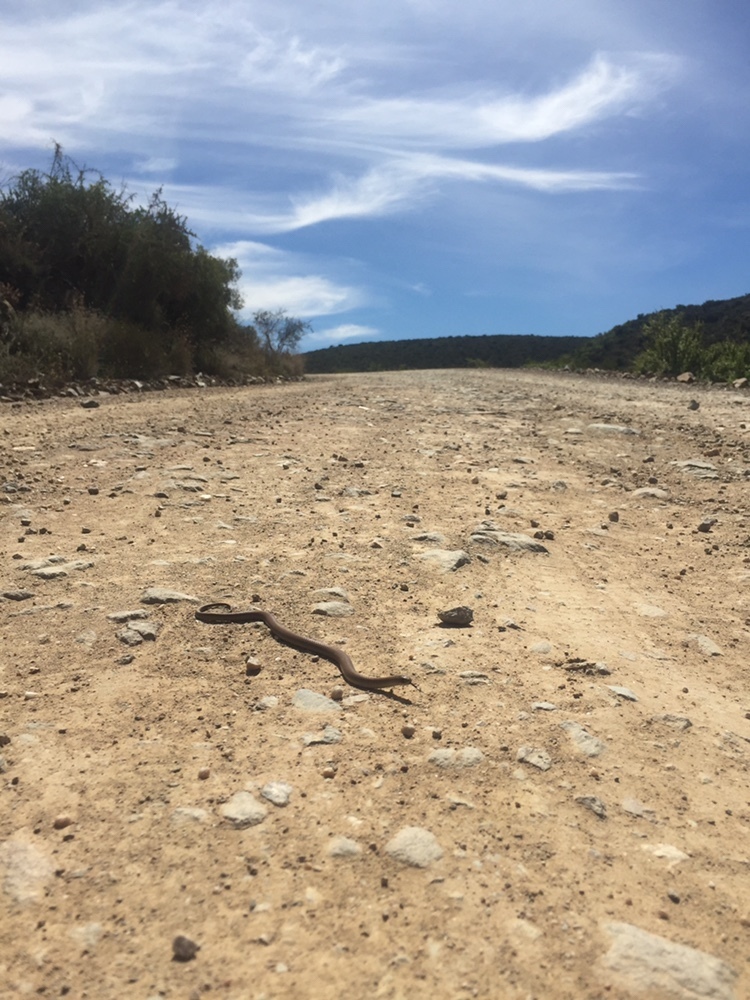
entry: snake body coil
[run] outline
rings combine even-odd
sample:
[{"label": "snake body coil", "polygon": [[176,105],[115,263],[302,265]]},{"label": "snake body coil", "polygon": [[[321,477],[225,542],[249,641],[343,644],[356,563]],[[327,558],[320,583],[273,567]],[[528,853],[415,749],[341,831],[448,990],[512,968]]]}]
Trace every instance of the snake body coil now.
[{"label": "snake body coil", "polygon": [[195,612],[195,616],[198,621],[209,624],[217,624],[263,622],[275,638],[285,644],[303,651],[318,655],[337,665],[345,681],[354,687],[366,690],[379,690],[396,686],[413,684],[410,678],[397,675],[379,678],[370,678],[361,674],[355,669],[351,659],[343,650],[311,638],[300,635],[281,625],[271,613],[263,610],[241,611],[232,611],[231,606],[225,603],[206,604]]}]

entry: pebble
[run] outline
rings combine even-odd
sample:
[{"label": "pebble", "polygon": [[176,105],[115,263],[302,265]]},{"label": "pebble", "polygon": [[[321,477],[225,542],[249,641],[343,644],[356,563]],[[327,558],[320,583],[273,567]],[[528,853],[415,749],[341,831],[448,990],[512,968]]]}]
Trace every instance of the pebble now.
[{"label": "pebble", "polygon": [[268,782],[261,788],[260,793],[263,798],[275,805],[279,807],[284,807],[289,803],[293,789],[291,785],[283,782]]},{"label": "pebble", "polygon": [[658,858],[668,860],[670,868],[679,863],[689,859],[689,855],[672,845],[659,843],[661,844],[642,844],[641,849],[651,854]]},{"label": "pebble", "polygon": [[266,711],[278,707],[279,701],[279,697],[270,695],[262,698],[257,701],[254,706],[254,710],[259,711]]},{"label": "pebble", "polygon": [[527,763],[541,770],[545,771],[549,770],[552,764],[552,760],[549,754],[543,749],[526,746],[521,746],[517,752],[516,759],[520,762]]},{"label": "pebble", "polygon": [[626,425],[621,425],[602,423],[590,423],[587,429],[596,433],[615,434],[627,436],[633,436],[638,434],[638,431]]},{"label": "pebble", "polygon": [[737,976],[733,968],[722,960],[710,954],[650,933],[636,926],[620,922],[605,924],[605,930],[612,936],[612,945],[603,958],[603,965],[618,977],[621,989],[651,996],[682,998],[693,1000],[734,1000],[734,986]]},{"label": "pebble", "polygon": [[161,604],[185,602],[194,603],[200,603],[200,599],[194,596],[176,591],[160,587],[152,587],[146,589],[141,597],[141,603],[148,604]]},{"label": "pebble", "polygon": [[689,718],[668,713],[652,716],[650,720],[653,723],[662,723],[670,727],[679,731],[684,731],[692,727],[692,723]]},{"label": "pebble", "polygon": [[428,762],[442,768],[453,767],[461,768],[474,766],[484,761],[484,753],[477,747],[465,747],[459,750],[451,748],[440,748],[431,752],[427,758]]},{"label": "pebble", "polygon": [[640,800],[633,798],[627,798],[622,800],[621,805],[622,810],[635,817],[642,817],[652,819],[654,818],[654,811],[645,806]]},{"label": "pebble", "polygon": [[414,726],[410,725],[404,725],[401,729],[402,736],[407,739],[412,739],[416,731]]},{"label": "pebble", "polygon": [[256,825],[263,821],[267,814],[267,810],[253,795],[246,791],[241,791],[234,794],[225,804],[221,806],[219,811],[222,817],[229,821],[237,830]]},{"label": "pebble", "polygon": [[632,496],[635,498],[643,498],[666,499],[669,495],[668,491],[664,489],[652,487],[642,487],[633,491]]},{"label": "pebble", "polygon": [[706,636],[701,634],[689,634],[686,641],[694,643],[703,654],[707,656],[719,656],[723,655],[722,650],[713,640]]},{"label": "pebble", "polygon": [[355,840],[342,836],[335,836],[330,842],[327,849],[329,856],[336,858],[356,857],[362,854],[362,848]]},{"label": "pebble", "polygon": [[470,607],[464,606],[458,606],[447,610],[438,612],[438,617],[442,623],[454,627],[466,627],[472,623],[474,615],[473,611]]},{"label": "pebble", "polygon": [[200,949],[200,945],[184,935],[177,935],[172,942],[172,952],[174,961],[186,962],[195,958]]},{"label": "pebble", "polygon": [[56,865],[38,845],[27,840],[24,833],[20,831],[8,839],[0,843],[0,869],[3,873],[2,888],[11,898],[20,903],[26,903],[42,898],[46,885],[53,875]]},{"label": "pebble", "polygon": [[612,685],[607,685],[608,689],[610,690],[619,697],[632,702],[637,702],[638,700],[637,696],[629,688]]},{"label": "pebble", "polygon": [[196,807],[178,807],[171,813],[170,820],[174,826],[183,826],[198,823],[205,823],[208,819],[208,812],[202,808]]},{"label": "pebble", "polygon": [[314,691],[307,689],[300,689],[294,694],[292,702],[293,706],[301,711],[314,712],[339,713],[343,711],[342,706],[334,700]]},{"label": "pebble", "polygon": [[384,846],[385,853],[395,860],[412,867],[425,868],[442,858],[443,851],[433,833],[425,828],[417,827],[404,827]]},{"label": "pebble", "polygon": [[74,820],[69,815],[61,814],[54,819],[52,825],[55,830],[59,830],[64,829],[73,824]]},{"label": "pebble", "polygon": [[599,756],[606,749],[606,744],[601,740],[587,732],[579,723],[572,721],[567,721],[561,724],[561,726],[582,753],[589,757]]},{"label": "pebble", "polygon": [[108,620],[118,623],[123,623],[132,620],[147,619],[149,612],[144,609],[134,609],[136,610],[112,612],[106,616]]},{"label": "pebble", "polygon": [[548,553],[549,551],[540,541],[525,534],[508,532],[500,530],[491,522],[485,521],[480,524],[470,536],[470,541],[477,544],[492,544],[502,546],[513,551],[528,551],[538,553]]},{"label": "pebble", "polygon": [[556,711],[558,707],[554,704],[546,701],[542,701],[540,702],[534,702],[532,705],[532,709],[538,711]]},{"label": "pebble", "polygon": [[343,737],[341,731],[332,726],[328,725],[319,733],[315,734],[307,733],[302,738],[304,746],[325,745],[334,745],[340,743]]},{"label": "pebble", "polygon": [[2,592],[1,597],[7,600],[18,601],[22,601],[30,599],[35,596],[33,592],[26,590],[7,590]]},{"label": "pebble", "polygon": [[544,640],[539,642],[538,642],[529,647],[530,652],[543,655],[552,652],[553,648],[552,644],[548,641]]},{"label": "pebble", "polygon": [[471,559],[468,553],[463,550],[454,550],[432,549],[420,554],[420,558],[434,565],[443,572],[453,572],[461,567],[470,563]]},{"label": "pebble", "polygon": [[354,608],[348,603],[341,601],[327,601],[313,605],[312,614],[335,618],[347,617],[354,614]]},{"label": "pebble", "polygon": [[602,800],[595,796],[579,796],[575,798],[576,802],[591,811],[601,819],[607,819],[607,811],[606,806]]}]

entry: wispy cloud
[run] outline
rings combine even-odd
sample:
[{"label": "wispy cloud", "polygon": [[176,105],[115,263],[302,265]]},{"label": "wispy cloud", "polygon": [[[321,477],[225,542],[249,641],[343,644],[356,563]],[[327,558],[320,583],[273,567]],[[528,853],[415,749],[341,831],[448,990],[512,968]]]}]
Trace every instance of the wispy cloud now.
[{"label": "wispy cloud", "polygon": [[[285,252],[254,241],[238,241],[213,247],[212,252],[221,257],[231,257],[236,259],[242,271],[239,287],[245,304],[243,314],[248,319],[255,311],[285,309],[293,315],[309,318],[345,312],[365,304],[367,296],[361,288],[343,283],[323,274],[310,273],[316,266],[302,256]],[[316,261],[318,269],[321,261]]]}]

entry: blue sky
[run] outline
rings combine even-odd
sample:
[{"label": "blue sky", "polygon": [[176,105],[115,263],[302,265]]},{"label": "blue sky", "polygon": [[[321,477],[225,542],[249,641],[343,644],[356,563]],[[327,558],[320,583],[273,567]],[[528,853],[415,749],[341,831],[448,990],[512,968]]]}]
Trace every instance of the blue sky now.
[{"label": "blue sky", "polygon": [[247,316],[257,309],[283,308],[313,324],[302,350],[340,342],[467,334],[597,334],[644,311],[750,293],[750,9],[745,0],[263,0],[117,0],[5,0],[0,18],[0,177],[50,164],[53,139],[75,160],[144,196],[159,186],[212,252],[239,259]]}]

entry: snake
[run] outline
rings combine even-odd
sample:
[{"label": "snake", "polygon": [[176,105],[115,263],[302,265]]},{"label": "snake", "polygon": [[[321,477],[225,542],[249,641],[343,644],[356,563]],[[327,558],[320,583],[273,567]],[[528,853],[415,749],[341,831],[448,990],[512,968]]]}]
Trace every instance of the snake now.
[{"label": "snake", "polygon": [[399,675],[375,678],[365,676],[356,670],[349,655],[339,648],[296,633],[282,625],[271,612],[261,610],[233,611],[231,605],[221,602],[204,605],[195,612],[195,618],[199,621],[208,624],[242,624],[254,622],[263,622],[277,640],[296,649],[317,655],[335,664],[339,669],[344,680],[353,687],[369,691],[377,691],[396,686],[409,685],[414,686],[411,678]]}]

